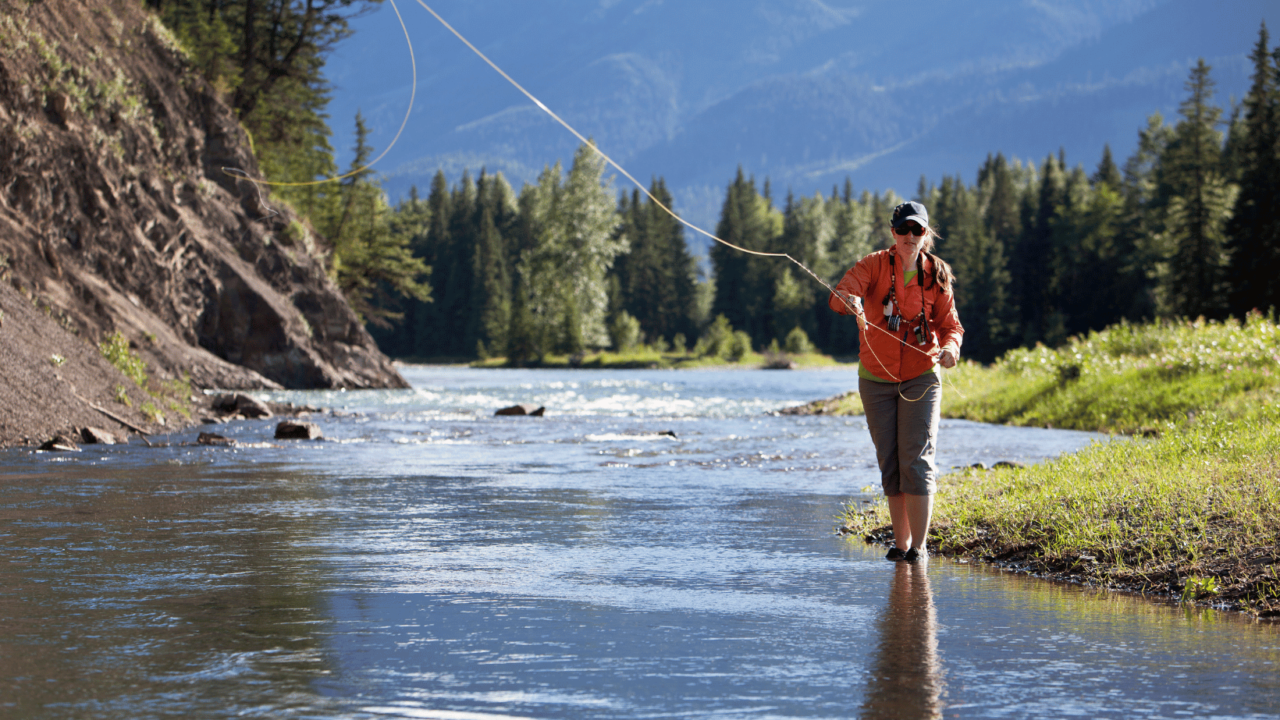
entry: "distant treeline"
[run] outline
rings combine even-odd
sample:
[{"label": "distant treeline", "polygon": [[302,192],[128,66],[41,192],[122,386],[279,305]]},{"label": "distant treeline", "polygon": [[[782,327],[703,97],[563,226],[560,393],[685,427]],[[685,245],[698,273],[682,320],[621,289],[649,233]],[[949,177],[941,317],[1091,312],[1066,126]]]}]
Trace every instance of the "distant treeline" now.
[{"label": "distant treeline", "polygon": [[[400,302],[401,316],[393,325],[371,328],[384,351],[400,357],[469,357],[506,356],[514,362],[534,361],[549,353],[572,354],[593,348],[626,347],[645,340],[695,338],[706,316],[699,308],[695,261],[686,248],[682,225],[636,191],[616,199],[603,179],[604,163],[590,147],[580,147],[567,174],[558,165],[545,169],[536,184],[526,185],[517,196],[502,176],[482,172],[475,181],[468,175],[450,189],[442,172],[437,174],[425,201],[414,191],[393,210],[415,256],[430,265],[431,300]],[[649,189],[665,206],[672,200],[660,179]]]},{"label": "distant treeline", "polygon": [[[710,253],[711,278],[699,278],[680,225],[637,190],[613,193],[598,155],[582,146],[567,174],[558,164],[516,193],[502,177],[483,171],[452,186],[438,173],[425,199],[418,192],[391,208],[372,172],[357,172],[337,184],[277,190],[272,196],[294,204],[331,249],[331,272],[387,353],[404,358],[506,356],[517,362],[639,342],[674,348],[728,336],[762,350],[775,340],[797,348],[811,342],[826,353],[850,354],[858,347],[854,323],[827,310],[825,289],[785,260],[750,256],[713,243]],[[1118,164],[1107,147],[1093,171],[1069,166],[1063,152],[1027,165],[999,154],[985,160],[972,185],[959,176],[921,181],[914,198],[925,202],[941,239],[936,252],[954,267],[966,357],[990,361],[1011,347],[1062,343],[1070,336],[1120,321],[1182,316],[1217,318],[1280,306],[1280,49],[1272,49],[1265,24],[1251,55],[1255,71],[1249,94],[1226,114],[1214,101],[1210,68],[1201,60],[1191,72],[1175,124],[1150,116],[1134,154]],[[343,12],[372,5],[369,0],[147,0],[187,44],[194,62],[227,96],[253,134],[267,176],[288,181],[324,177],[335,172],[322,110],[328,96],[320,74],[323,56],[348,30]],[[899,198],[892,193],[854,192],[849,180],[826,195],[773,197],[768,179],[760,186],[740,170],[726,191],[716,235],[745,248],[789,253],[833,284],[860,256],[891,243],[886,220]],[[371,157],[363,122],[357,116],[355,171]],[[655,179],[649,190],[666,206],[672,202],[663,180]]]}]

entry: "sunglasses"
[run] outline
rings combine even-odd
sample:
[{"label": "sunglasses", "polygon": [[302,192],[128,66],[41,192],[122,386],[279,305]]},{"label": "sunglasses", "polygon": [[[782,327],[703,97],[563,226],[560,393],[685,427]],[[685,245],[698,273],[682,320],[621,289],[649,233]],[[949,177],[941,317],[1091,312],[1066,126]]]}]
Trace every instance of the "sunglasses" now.
[{"label": "sunglasses", "polygon": [[900,235],[913,235],[917,237],[923,236],[925,233],[925,229],[917,223],[907,223],[898,228],[893,229],[893,233]]}]

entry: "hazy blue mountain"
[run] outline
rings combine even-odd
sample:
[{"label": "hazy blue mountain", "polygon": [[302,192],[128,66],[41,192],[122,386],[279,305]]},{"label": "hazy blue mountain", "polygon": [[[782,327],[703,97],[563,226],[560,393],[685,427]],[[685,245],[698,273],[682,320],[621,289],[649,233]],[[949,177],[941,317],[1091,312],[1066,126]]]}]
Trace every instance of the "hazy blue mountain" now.
[{"label": "hazy blue mountain", "polygon": [[[1024,0],[894,2],[882,0],[426,0],[434,9],[523,85],[643,181],[661,174],[676,197],[677,209],[698,224],[714,225],[724,190],[739,166],[759,179],[770,177],[774,194],[827,192],[850,176],[857,190],[892,188],[910,197],[919,179],[961,173],[969,181],[986,155],[997,151],[1035,163],[1064,148],[1069,162],[1093,168],[1107,142],[1122,162],[1134,147],[1138,130],[1154,110],[1174,117],[1190,66],[1201,56],[1213,66],[1221,105],[1245,94],[1251,69],[1247,59],[1262,20],[1279,30],[1280,4],[1270,0]],[[455,180],[463,169],[501,171],[517,187],[557,160],[567,162],[578,142],[467,49],[413,0],[398,0],[413,41],[418,67],[417,100],[405,134],[378,167],[393,198],[426,185],[439,167]],[[411,74],[408,49],[390,4],[355,21],[356,32],[327,63],[334,94],[329,110],[341,161],[347,161],[355,111],[363,111],[379,149],[390,142],[407,108]]]}]

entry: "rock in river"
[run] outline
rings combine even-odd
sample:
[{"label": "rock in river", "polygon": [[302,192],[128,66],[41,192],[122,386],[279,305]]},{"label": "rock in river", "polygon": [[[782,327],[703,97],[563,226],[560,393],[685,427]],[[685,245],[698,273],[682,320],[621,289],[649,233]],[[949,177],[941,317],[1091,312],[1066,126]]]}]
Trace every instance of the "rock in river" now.
[{"label": "rock in river", "polygon": [[114,434],[102,429],[93,427],[84,427],[80,429],[80,434],[82,442],[86,444],[117,444],[118,440]]},{"label": "rock in river", "polygon": [[47,451],[68,451],[79,452],[80,448],[76,445],[74,441],[62,434],[57,434],[41,445],[38,450]]},{"label": "rock in river", "polygon": [[246,418],[267,418],[272,417],[272,413],[266,404],[247,395],[238,393],[233,395],[229,394],[219,396],[213,403],[214,409],[221,413],[232,414],[238,414]]},{"label": "rock in river", "polygon": [[200,432],[196,442],[200,445],[221,446],[226,446],[230,447],[235,445],[235,441],[224,436],[212,433]]},{"label": "rock in river", "polygon": [[314,423],[291,421],[283,421],[276,426],[275,439],[288,439],[309,440],[322,439],[322,434],[318,425]]},{"label": "rock in river", "polygon": [[535,406],[531,404],[520,404],[500,409],[495,412],[495,416],[513,415],[522,416],[542,416],[545,411],[545,406]]}]

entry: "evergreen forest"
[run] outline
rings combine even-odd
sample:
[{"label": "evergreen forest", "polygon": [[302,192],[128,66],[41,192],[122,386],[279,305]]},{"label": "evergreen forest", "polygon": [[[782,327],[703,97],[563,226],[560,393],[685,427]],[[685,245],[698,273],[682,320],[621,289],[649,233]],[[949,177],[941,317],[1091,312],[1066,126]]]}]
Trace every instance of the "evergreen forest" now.
[{"label": "evergreen forest", "polygon": [[[362,118],[355,117],[355,161],[340,182],[273,189],[274,201],[292,204],[330,249],[330,272],[386,353],[416,360],[505,357],[512,364],[535,364],[549,354],[573,355],[607,347],[622,353],[642,345],[664,352],[740,357],[746,349],[854,355],[859,344],[853,321],[828,310],[826,289],[785,259],[751,256],[713,242],[703,272],[686,245],[686,229],[661,208],[673,202],[662,178],[653,178],[647,192],[615,188],[602,160],[589,145],[580,147],[567,170],[557,163],[517,191],[500,175],[479,168],[451,185],[439,171],[424,195],[416,188],[395,206],[388,202],[375,173],[363,168],[373,154]],[[963,356],[988,363],[1013,347],[1060,346],[1070,338],[1120,322],[1182,317],[1225,318],[1280,306],[1280,55],[1263,24],[1251,53],[1252,87],[1240,103],[1224,108],[1215,96],[1211,67],[1201,60],[1191,69],[1176,118],[1150,115],[1132,155],[1119,161],[1106,146],[1087,164],[1069,162],[1063,150],[1026,163],[994,152],[973,177],[921,178],[912,198],[925,203],[939,238],[935,253],[954,267],[959,314],[966,329]],[[187,46],[193,62],[227,98],[253,136],[264,174],[273,180],[300,181],[337,176],[324,106],[323,55],[348,33],[347,19],[377,0],[147,0]],[[849,180],[825,194],[776,196],[771,186],[739,169],[726,188],[716,235],[743,248],[789,254],[833,285],[860,257],[891,244],[887,220],[901,198],[891,191],[856,190]]]}]

